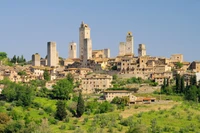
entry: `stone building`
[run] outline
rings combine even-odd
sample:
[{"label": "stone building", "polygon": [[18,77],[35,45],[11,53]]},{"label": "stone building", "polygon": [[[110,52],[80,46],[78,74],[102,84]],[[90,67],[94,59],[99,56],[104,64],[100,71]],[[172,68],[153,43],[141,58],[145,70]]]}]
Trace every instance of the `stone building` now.
[{"label": "stone building", "polygon": [[146,56],[146,49],[145,44],[139,44],[138,53],[138,57],[145,56]]},{"label": "stone building", "polygon": [[77,58],[76,53],[77,55],[77,46],[75,42],[70,42],[69,45],[69,49],[68,47],[69,51],[68,49],[69,53],[69,58]]},{"label": "stone building", "polygon": [[125,54],[126,43],[124,42],[120,42],[119,47],[119,56],[124,56]]},{"label": "stone building", "polygon": [[171,62],[181,62],[182,64],[183,60],[183,54],[175,54],[171,55],[171,59],[170,57]]},{"label": "stone building", "polygon": [[82,84],[79,87],[80,90],[81,88],[82,93],[87,94],[96,93],[106,90],[107,88],[111,88],[112,86],[111,81],[112,83],[112,76],[104,74],[86,74],[85,76],[81,77],[82,76],[75,77],[75,80],[80,82]]},{"label": "stone building", "polygon": [[83,65],[82,63],[83,67],[85,67],[87,66],[87,60],[92,58],[92,43],[91,39],[84,39],[83,53],[83,63],[82,61]]},{"label": "stone building", "polygon": [[108,91],[104,91],[104,94],[105,100],[110,101],[111,101],[116,97],[122,98],[123,97],[128,97],[131,103],[132,101],[134,104],[137,99],[137,97],[133,95],[131,91],[121,90],[106,90]]},{"label": "stone building", "polygon": [[40,56],[37,52],[36,54],[33,54],[32,57],[32,66],[40,66]]},{"label": "stone building", "polygon": [[129,55],[133,56],[134,54],[133,50],[134,52],[134,42],[133,37],[131,32],[128,32],[126,38],[126,42],[120,42],[119,47],[119,56]]},{"label": "stone building", "polygon": [[194,72],[195,72],[199,73],[200,71],[200,61],[194,61],[190,64],[189,69],[192,70]]},{"label": "stone building", "polygon": [[54,42],[48,42],[47,45],[47,63],[49,67],[55,66],[53,67],[58,66],[59,59],[58,54],[56,47],[56,43]]},{"label": "stone building", "polygon": [[110,49],[104,49],[100,50],[92,50],[92,59],[97,58],[110,58]]},{"label": "stone building", "polygon": [[134,42],[133,37],[131,32],[128,32],[126,38],[126,44],[125,55],[134,55],[134,51],[133,53],[134,49],[134,44],[133,40]]},{"label": "stone building", "polygon": [[[88,25],[86,24],[83,23],[85,22],[82,22],[80,27],[79,30],[79,58],[83,60],[84,56],[84,48],[85,42],[88,42],[88,40],[85,41],[85,39],[90,39],[90,29]],[[91,52],[92,54],[92,51]]]}]

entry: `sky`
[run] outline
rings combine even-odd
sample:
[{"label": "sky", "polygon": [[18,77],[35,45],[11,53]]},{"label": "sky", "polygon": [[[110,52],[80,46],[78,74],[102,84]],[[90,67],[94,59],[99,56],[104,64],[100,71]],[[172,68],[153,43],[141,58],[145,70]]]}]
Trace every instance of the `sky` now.
[{"label": "sky", "polygon": [[57,43],[57,47],[60,57],[67,58],[68,56],[68,48],[69,42],[73,41],[78,44],[79,40],[79,28],[82,21],[87,24],[88,24],[91,29],[92,46],[94,50],[108,48],[111,50],[111,57],[114,57],[118,55],[119,48],[119,42],[124,42],[128,31],[132,31],[134,38],[134,52],[137,57],[138,44],[142,43],[146,45],[147,54],[152,56],[167,57],[169,58],[171,54],[183,53],[185,61],[189,61],[200,60],[200,0],[0,0],[0,51],[6,52],[10,58],[16,55],[23,55],[27,60],[31,60],[31,54],[38,53],[43,57],[45,57],[47,53],[47,42],[54,41]]}]

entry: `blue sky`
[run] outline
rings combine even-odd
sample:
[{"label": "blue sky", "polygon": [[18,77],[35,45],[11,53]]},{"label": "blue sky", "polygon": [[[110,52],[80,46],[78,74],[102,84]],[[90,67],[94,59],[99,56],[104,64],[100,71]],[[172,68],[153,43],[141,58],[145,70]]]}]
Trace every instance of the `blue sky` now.
[{"label": "blue sky", "polygon": [[82,20],[89,25],[91,29],[91,37],[93,44],[93,49],[111,48],[111,56],[114,57],[118,54],[118,48],[119,42],[125,41],[126,34],[129,30],[133,33],[134,39],[134,51],[137,55],[138,44],[142,43],[146,44],[147,54],[153,56],[163,56],[170,57],[171,54],[180,53],[184,54],[184,59],[187,61],[200,60],[200,0],[83,0],[4,0],[0,0],[0,50],[8,53],[9,57],[13,57],[13,55],[24,55],[29,60],[31,59],[31,55],[37,52],[43,57],[47,54],[47,41],[54,41],[57,43],[57,47],[60,57],[67,58],[68,54],[68,43],[72,41],[79,43],[79,27]]}]

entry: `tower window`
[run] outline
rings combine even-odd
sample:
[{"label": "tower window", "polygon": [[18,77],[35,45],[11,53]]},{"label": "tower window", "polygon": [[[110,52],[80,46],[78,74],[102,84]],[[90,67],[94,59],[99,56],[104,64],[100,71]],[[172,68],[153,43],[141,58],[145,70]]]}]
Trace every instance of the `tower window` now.
[{"label": "tower window", "polygon": [[71,51],[72,49],[72,44],[71,46]]}]

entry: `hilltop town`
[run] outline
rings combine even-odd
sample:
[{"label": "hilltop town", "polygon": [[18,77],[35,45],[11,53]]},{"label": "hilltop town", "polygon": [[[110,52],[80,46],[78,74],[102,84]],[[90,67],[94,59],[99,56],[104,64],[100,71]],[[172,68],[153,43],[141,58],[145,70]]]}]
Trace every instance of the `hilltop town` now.
[{"label": "hilltop town", "polygon": [[[185,62],[182,54],[172,54],[170,58],[164,57],[155,57],[147,54],[146,44],[138,44],[138,53],[134,53],[134,38],[132,32],[128,32],[124,34],[125,42],[119,42],[118,48],[119,52],[116,57],[110,57],[110,53],[113,48],[104,48],[97,50],[92,49],[92,42],[89,25],[82,22],[79,28],[79,45],[73,41],[68,44],[68,58],[65,59],[59,56],[56,42],[47,42],[47,53],[46,57],[41,57],[39,52],[32,55],[32,60],[28,61],[22,56],[15,56],[10,60],[5,52],[0,52],[0,105],[0,119],[7,119],[6,123],[0,124],[4,127],[0,131],[13,132],[16,128],[10,128],[10,126],[15,127],[21,119],[21,127],[17,131],[29,131],[34,129],[34,131],[59,132],[62,130],[68,131],[83,132],[87,130],[89,132],[96,132],[97,129],[100,132],[124,132],[123,128],[129,132],[137,130],[140,132],[144,130],[147,131],[164,131],[168,132],[179,131],[179,128],[171,125],[173,128],[165,125],[157,126],[157,128],[152,127],[156,122],[157,113],[154,117],[154,111],[157,111],[161,115],[165,113],[164,119],[169,119],[173,116],[179,120],[186,115],[187,111],[178,113],[174,111],[178,108],[188,108],[185,106],[193,106],[186,103],[177,102],[183,99],[197,102],[200,97],[198,88],[200,87],[199,81],[200,73],[200,62],[196,61],[190,62]],[[147,119],[142,117],[143,111],[152,118],[150,127],[148,124],[143,125],[140,118]],[[193,131],[192,126],[188,128],[184,128],[184,131]],[[31,121],[36,124],[33,127],[29,125]],[[112,126],[106,125],[105,120],[109,122]],[[135,114],[137,122],[132,121]],[[192,119],[189,113],[187,120]],[[170,117],[168,111],[173,111]],[[84,120],[78,119],[83,115]],[[19,112],[25,110],[25,114]],[[113,114],[105,114],[113,111]],[[137,104],[144,104],[146,105],[140,106]],[[133,122],[137,127],[132,126]],[[92,121],[92,125],[87,121]],[[73,124],[69,122],[73,120]],[[194,111],[194,108],[189,111]],[[97,122],[101,123],[94,125]],[[180,131],[182,131],[181,124]],[[98,114],[104,114],[99,116]],[[159,116],[161,119],[163,116]],[[48,126],[50,123],[50,129]],[[104,130],[102,127],[106,127]]]},{"label": "hilltop town", "polygon": [[[68,46],[68,58],[66,59],[59,57],[59,53],[56,48],[57,45],[56,42],[47,42],[47,57],[41,57],[39,53],[32,54],[32,62],[27,65],[23,66],[17,65],[18,64],[17,60],[14,67],[1,66],[0,80],[7,76],[12,82],[28,82],[32,80],[39,79],[44,79],[43,74],[46,69],[50,75],[50,79],[51,81],[46,84],[50,87],[54,84],[56,80],[64,78],[69,73],[73,73],[75,80],[80,82],[79,89],[84,93],[88,94],[95,93],[95,89],[105,90],[108,88],[112,88],[112,75],[118,75],[118,77],[124,78],[139,77],[143,79],[149,79],[153,81],[159,85],[162,85],[165,78],[166,79],[173,80],[175,74],[185,75],[185,80],[188,80],[188,75],[193,75],[200,71],[199,63],[198,61],[190,62],[185,62],[182,54],[172,54],[170,58],[162,57],[153,57],[146,54],[147,50],[145,44],[138,44],[138,53],[133,52],[135,47],[133,34],[128,31],[125,37],[125,42],[119,42],[119,53],[117,57],[111,58],[110,55],[111,49],[107,48],[103,48],[99,50],[92,50],[92,40],[90,36],[90,29],[89,25],[82,22],[79,28],[79,48],[75,42],[70,42]],[[25,71],[26,75],[21,75],[17,74],[21,71]],[[77,51],[79,51],[79,57],[77,57]]]}]

